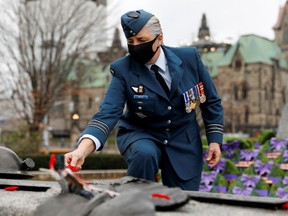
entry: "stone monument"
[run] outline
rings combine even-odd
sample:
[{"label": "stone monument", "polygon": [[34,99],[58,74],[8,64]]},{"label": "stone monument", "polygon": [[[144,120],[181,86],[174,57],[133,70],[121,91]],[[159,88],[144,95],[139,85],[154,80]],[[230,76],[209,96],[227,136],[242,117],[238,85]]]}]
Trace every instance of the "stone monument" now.
[{"label": "stone monument", "polygon": [[278,126],[277,135],[278,138],[288,138],[288,104],[287,102],[283,108],[279,124]]}]

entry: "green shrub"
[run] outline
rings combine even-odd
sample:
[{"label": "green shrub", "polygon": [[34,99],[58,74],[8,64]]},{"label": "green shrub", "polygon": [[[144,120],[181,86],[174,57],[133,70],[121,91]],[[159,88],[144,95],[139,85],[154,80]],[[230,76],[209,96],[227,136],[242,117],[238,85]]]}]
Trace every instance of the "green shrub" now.
[{"label": "green shrub", "polygon": [[263,130],[257,139],[257,140],[260,144],[264,144],[266,141],[271,139],[271,138],[276,136],[276,133],[274,131],[270,130]]},{"label": "green shrub", "polygon": [[228,143],[232,142],[237,140],[240,141],[239,149],[253,149],[254,147],[254,145],[251,139],[247,138],[243,138],[231,137],[226,137],[228,138],[224,138],[224,141]]},{"label": "green shrub", "polygon": [[267,140],[261,147],[259,154],[260,153],[266,153],[270,151],[270,140]]},{"label": "green shrub", "polygon": [[262,179],[260,179],[258,183],[257,183],[255,188],[261,190],[269,190],[270,189],[270,185],[267,183]]},{"label": "green shrub", "polygon": [[31,158],[35,163],[35,167],[31,170],[34,171],[38,171],[40,167],[41,168],[47,168],[45,169],[49,168],[49,163],[50,155],[38,154],[27,154],[23,155],[19,155],[19,157],[23,160],[27,159],[25,158]]},{"label": "green shrub", "polygon": [[215,179],[214,184],[214,185],[221,186],[228,186],[228,183],[226,179],[223,175],[218,173]]},{"label": "green shrub", "polygon": [[117,154],[92,154],[85,159],[85,162],[83,166],[83,169],[87,170],[98,169],[127,169],[127,164],[123,157],[121,155]]},{"label": "green shrub", "polygon": [[279,177],[283,178],[285,174],[285,173],[282,169],[281,170],[279,166],[274,164],[269,175],[275,177]]},{"label": "green shrub", "polygon": [[[118,154],[90,154],[85,160],[85,162],[82,168],[84,170],[92,170],[111,169],[127,169],[127,166],[126,162],[122,156]],[[27,154],[19,156],[22,160],[23,160],[27,158],[31,158],[35,163],[35,167],[31,170],[36,171],[40,169],[38,168],[47,168],[49,167],[49,163],[50,155],[38,154]]]},{"label": "green shrub", "polygon": [[249,175],[256,175],[254,168],[253,164],[252,166],[251,164],[248,168],[244,169],[244,172],[242,173]]},{"label": "green shrub", "polygon": [[260,151],[257,157],[257,160],[258,158],[261,162],[266,163],[269,161],[269,160],[266,155],[266,152],[264,152]]},{"label": "green shrub", "polygon": [[9,148],[17,154],[27,154],[31,152],[38,152],[39,143],[41,143],[41,134],[38,132],[31,132],[26,128],[22,129],[20,129],[16,131],[5,131],[2,133],[1,142],[4,143],[5,147]]},{"label": "green shrub", "polygon": [[202,141],[203,151],[208,150],[208,143],[207,139],[202,138]]},{"label": "green shrub", "polygon": [[223,173],[228,174],[240,174],[240,172],[236,165],[231,160],[227,159],[225,164],[225,168]]}]

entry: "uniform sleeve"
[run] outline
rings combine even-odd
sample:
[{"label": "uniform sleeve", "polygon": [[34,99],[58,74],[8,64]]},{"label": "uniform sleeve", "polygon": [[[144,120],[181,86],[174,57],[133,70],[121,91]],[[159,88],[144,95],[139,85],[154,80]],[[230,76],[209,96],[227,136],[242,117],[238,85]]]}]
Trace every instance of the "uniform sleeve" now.
[{"label": "uniform sleeve", "polygon": [[112,131],[119,119],[122,115],[126,99],[125,94],[125,83],[123,79],[119,73],[111,67],[112,80],[111,81],[104,98],[97,113],[93,115],[87,126],[83,132],[81,137],[84,135],[88,135],[92,136],[96,138],[101,142],[101,146],[98,150],[102,149],[111,131]]},{"label": "uniform sleeve", "polygon": [[206,97],[206,101],[200,106],[201,108],[201,112],[206,132],[206,136],[208,141],[208,143],[215,142],[221,144],[222,144],[223,138],[223,113],[224,115],[223,107],[221,103],[221,99],[217,92],[216,88],[212,80],[208,71],[204,65],[201,59],[197,50],[195,49],[197,61],[198,70],[200,82],[202,82],[204,86],[204,90]]}]

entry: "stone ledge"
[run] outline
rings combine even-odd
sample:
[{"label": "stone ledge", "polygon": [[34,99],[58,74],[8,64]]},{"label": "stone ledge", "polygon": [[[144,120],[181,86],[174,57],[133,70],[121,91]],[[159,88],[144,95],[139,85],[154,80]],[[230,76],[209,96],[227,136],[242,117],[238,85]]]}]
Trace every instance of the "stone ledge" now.
[{"label": "stone ledge", "polygon": [[[108,170],[82,170],[78,172],[77,171],[77,175],[84,179],[88,180],[97,179],[105,180],[108,179],[115,179],[120,178],[127,175],[127,170],[118,169],[112,170],[114,169],[110,169]],[[34,176],[31,180],[50,181],[54,181],[54,180],[48,172],[38,171],[31,171],[27,173]]]},{"label": "stone ledge", "polygon": [[[229,205],[225,205],[224,199],[228,199],[232,200],[236,198],[233,194],[228,196],[224,194],[221,195],[197,192],[188,192],[191,197],[191,199],[188,204],[180,208],[173,211],[160,212],[156,211],[156,216],[208,216],[214,215],[229,216],[231,215],[236,216],[244,216],[242,215],[251,216],[287,216],[288,210],[274,210],[257,208],[253,208],[246,206]],[[38,206],[50,198],[59,194],[60,190],[58,183],[54,182],[43,182],[27,180],[28,181],[20,180],[8,180],[0,179],[0,183],[7,184],[8,181],[11,185],[20,183],[24,185],[32,185],[37,186],[38,184],[45,185],[51,187],[50,189],[45,192],[21,191],[10,191],[0,190],[0,215],[11,216],[34,216],[35,211]],[[193,200],[193,197],[200,197],[206,196],[213,197],[218,196],[224,201],[222,202],[215,203],[211,202],[201,202]],[[248,197],[238,197],[238,199],[246,200]],[[262,200],[262,198],[256,197],[253,199]]]}]

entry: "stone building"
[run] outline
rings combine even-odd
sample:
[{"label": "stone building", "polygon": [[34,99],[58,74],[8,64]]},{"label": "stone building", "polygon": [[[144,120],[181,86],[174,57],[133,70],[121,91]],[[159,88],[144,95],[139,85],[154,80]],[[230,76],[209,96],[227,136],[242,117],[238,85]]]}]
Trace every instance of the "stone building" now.
[{"label": "stone building", "polygon": [[[279,9],[279,13],[277,21],[273,28],[273,29],[275,33],[275,39],[280,46],[282,50],[282,52],[286,60],[288,60],[288,2],[287,0],[285,5]],[[288,136],[288,105],[287,94],[288,88],[286,85],[286,105],[283,107],[279,124],[277,132],[277,137],[287,138]],[[287,78],[286,80],[286,84],[288,82]]]},{"label": "stone building", "polygon": [[221,95],[225,112],[225,128],[226,132],[237,132],[242,131],[250,134],[265,129],[272,129],[276,130],[281,115],[281,111],[285,103],[287,96],[285,90],[287,87],[287,79],[288,65],[282,55],[281,49],[276,42],[256,35],[245,35],[240,37],[236,44],[232,46],[218,63],[218,75],[215,81],[220,95]]},{"label": "stone building", "polygon": [[[282,110],[285,104],[288,100],[288,66],[287,62],[288,52],[288,4],[286,3],[284,7],[280,9],[278,21],[274,27],[275,35],[275,40],[271,40],[253,34],[241,36],[236,43],[229,47],[223,46],[226,49],[214,49],[216,50],[207,49],[203,52],[205,48],[205,43],[197,44],[192,44],[198,48],[205,66],[207,67],[216,85],[216,87],[221,97],[225,112],[225,132],[230,133],[243,132],[252,135],[264,129],[271,129],[276,130],[278,125]],[[209,35],[209,29],[206,23],[206,19],[203,15],[202,24],[199,30],[199,34],[202,38]],[[207,46],[211,46],[211,42],[207,41]]]}]

